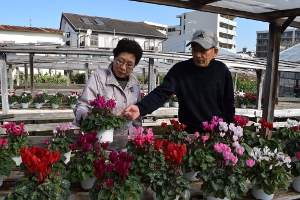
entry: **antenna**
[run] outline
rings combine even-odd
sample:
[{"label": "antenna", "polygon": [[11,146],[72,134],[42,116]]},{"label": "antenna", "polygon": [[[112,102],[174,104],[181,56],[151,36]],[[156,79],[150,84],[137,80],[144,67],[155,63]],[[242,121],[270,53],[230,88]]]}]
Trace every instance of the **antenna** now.
[{"label": "antenna", "polygon": [[32,22],[31,18],[30,21],[29,25],[31,28],[32,24],[31,22]]},{"label": "antenna", "polygon": [[87,35],[91,35],[92,34],[92,30],[90,29],[88,29],[87,32],[86,36]]}]

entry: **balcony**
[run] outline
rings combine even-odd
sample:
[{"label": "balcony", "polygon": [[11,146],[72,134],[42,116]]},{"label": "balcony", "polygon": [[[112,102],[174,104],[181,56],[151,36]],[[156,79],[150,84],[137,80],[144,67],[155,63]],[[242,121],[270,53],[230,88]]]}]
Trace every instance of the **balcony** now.
[{"label": "balcony", "polygon": [[219,31],[220,32],[226,34],[227,34],[231,35],[236,36],[236,31],[230,30],[225,28],[221,28],[220,26]]},{"label": "balcony", "polygon": [[231,20],[223,17],[218,18],[220,19],[220,22],[231,25],[232,26],[237,27],[237,22]]}]

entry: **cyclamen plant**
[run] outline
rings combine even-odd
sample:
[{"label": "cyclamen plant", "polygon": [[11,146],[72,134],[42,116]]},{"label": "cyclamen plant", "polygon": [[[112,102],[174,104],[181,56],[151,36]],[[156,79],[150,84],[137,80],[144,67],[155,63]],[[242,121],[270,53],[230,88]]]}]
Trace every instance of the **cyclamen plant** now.
[{"label": "cyclamen plant", "polygon": [[[226,197],[230,199],[235,198],[242,198],[247,193],[248,189],[246,183],[245,172],[246,160],[249,156],[243,152],[252,150],[243,140],[243,127],[233,124],[235,123],[228,124],[218,117],[214,116],[210,123],[206,122],[203,122],[203,129],[208,132],[205,134],[210,137],[204,139],[205,141],[205,145],[204,150],[212,156],[215,160],[214,165],[201,172],[198,173],[198,178],[203,178],[203,182],[201,189],[205,198],[209,196],[217,198],[224,198]],[[241,124],[246,123],[240,121]]]},{"label": "cyclamen plant", "polygon": [[130,173],[140,176],[140,182],[144,184],[145,187],[148,187],[150,184],[150,178],[148,175],[149,172],[154,171],[156,166],[159,165],[159,160],[156,160],[155,157],[154,143],[155,137],[154,137],[152,129],[150,128],[145,129],[142,127],[137,128],[133,127],[132,132],[134,136],[128,136],[128,141],[126,145],[127,150],[128,154],[135,156],[135,158],[130,169]]},{"label": "cyclamen plant", "polygon": [[256,187],[258,189],[262,189],[267,195],[273,194],[281,188],[285,188],[287,190],[290,184],[288,176],[290,176],[286,169],[288,170],[291,166],[290,164],[291,160],[289,156],[287,156],[282,152],[278,152],[276,148],[273,152],[268,146],[263,147],[265,148],[260,148],[254,147],[251,152],[249,152],[250,159],[247,160],[246,163],[248,165],[247,172],[247,176],[251,182],[252,186]]},{"label": "cyclamen plant", "polygon": [[76,104],[77,103],[77,99],[83,94],[80,92],[74,91],[70,91],[71,94],[68,96],[67,103],[72,104]]},{"label": "cyclamen plant", "polygon": [[81,128],[84,132],[97,131],[104,130],[108,130],[112,128],[119,128],[125,124],[126,120],[126,119],[117,115],[113,113],[113,109],[115,108],[116,104],[115,100],[112,99],[106,100],[104,96],[98,96],[97,98],[90,102],[90,105],[93,106],[92,110],[89,112],[87,117],[83,120],[81,124]]},{"label": "cyclamen plant", "polygon": [[34,98],[33,99],[33,103],[42,103],[40,104],[46,103],[49,99],[49,97],[47,93],[45,92],[47,91],[44,91],[36,93]]},{"label": "cyclamen plant", "polygon": [[184,199],[190,199],[190,185],[188,180],[183,176],[182,167],[182,161],[183,157],[187,151],[185,144],[178,144],[174,142],[170,142],[166,139],[160,140],[156,138],[155,140],[154,147],[156,151],[155,153],[156,159],[161,161],[157,166],[154,171],[150,172],[148,175],[150,176],[152,184],[151,186],[152,190],[154,190],[156,194],[156,199],[161,200],[170,199],[174,199],[178,196],[180,196]]},{"label": "cyclamen plant", "polygon": [[32,99],[33,98],[30,91],[27,91],[25,90],[18,99],[18,103],[29,103]]},{"label": "cyclamen plant", "polygon": [[143,193],[143,188],[141,184],[135,175],[128,174],[128,171],[135,157],[122,151],[111,151],[109,154],[108,159],[105,159],[105,156],[100,157],[100,159],[93,164],[95,171],[96,180],[93,186],[89,191],[89,196],[94,200],[98,200],[102,199],[104,200],[109,199],[113,200],[126,199],[140,199]]},{"label": "cyclamen plant", "polygon": [[12,156],[19,156],[20,154],[20,150],[22,146],[26,146],[27,147],[31,146],[31,142],[28,138],[27,136],[29,135],[28,132],[25,132],[25,127],[24,123],[22,123],[18,125],[14,122],[10,122],[10,123],[2,125],[1,126],[1,127],[6,129],[7,136],[4,136],[8,138],[8,147],[9,151]]},{"label": "cyclamen plant", "polygon": [[93,162],[94,162],[100,158],[104,153],[108,145],[108,143],[107,142],[99,144],[97,136],[96,138],[97,132],[93,131],[93,132],[81,134],[79,140],[74,143],[70,145],[70,149],[76,154],[72,157],[70,162],[68,162],[67,167],[67,179],[71,182],[75,182],[85,180],[85,179],[95,177],[94,175],[94,171]]},{"label": "cyclamen plant", "polygon": [[65,200],[69,199],[70,193],[69,187],[70,183],[66,180],[64,180],[61,176],[53,175],[56,172],[52,172],[52,168],[53,164],[57,162],[60,158],[60,154],[57,150],[51,153],[48,150],[33,146],[29,148],[23,146],[21,150],[22,163],[20,170],[24,172],[25,177],[21,178],[17,180],[15,185],[12,190],[5,199],[60,199]]},{"label": "cyclamen plant", "polygon": [[[12,167],[16,166],[16,165],[15,161],[13,161],[10,154],[8,150],[8,140],[6,139],[0,139],[0,164],[1,162],[0,169],[0,175],[2,175],[9,176],[11,172]],[[1,187],[1,183],[0,185]]]}]

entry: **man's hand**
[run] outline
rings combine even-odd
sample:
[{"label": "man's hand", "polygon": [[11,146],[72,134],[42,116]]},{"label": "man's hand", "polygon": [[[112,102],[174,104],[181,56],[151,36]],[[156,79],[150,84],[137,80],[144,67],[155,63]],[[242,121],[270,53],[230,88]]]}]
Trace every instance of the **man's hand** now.
[{"label": "man's hand", "polygon": [[125,109],[120,111],[120,112],[117,113],[118,116],[121,115],[127,119],[128,120],[132,120],[130,121],[137,119],[140,115],[139,108],[135,105],[131,105],[129,106]]},{"label": "man's hand", "polygon": [[86,117],[89,115],[87,113],[83,113],[81,116],[81,117],[83,120],[87,118]]}]

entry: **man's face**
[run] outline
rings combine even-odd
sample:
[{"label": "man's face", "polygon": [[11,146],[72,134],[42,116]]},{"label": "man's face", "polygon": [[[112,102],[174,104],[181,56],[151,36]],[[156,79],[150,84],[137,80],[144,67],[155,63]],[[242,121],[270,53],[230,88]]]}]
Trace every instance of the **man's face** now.
[{"label": "man's face", "polygon": [[215,47],[214,47],[210,49],[205,49],[200,45],[199,44],[194,42],[194,43],[191,44],[191,50],[193,58],[193,60],[196,66],[200,67],[204,67],[208,66],[211,60],[217,55],[218,51],[219,50]]}]

